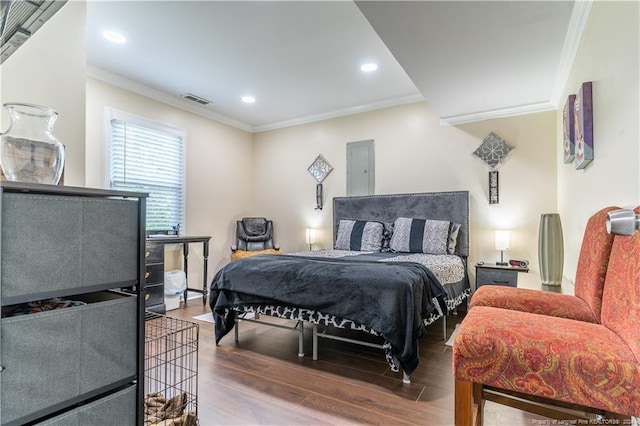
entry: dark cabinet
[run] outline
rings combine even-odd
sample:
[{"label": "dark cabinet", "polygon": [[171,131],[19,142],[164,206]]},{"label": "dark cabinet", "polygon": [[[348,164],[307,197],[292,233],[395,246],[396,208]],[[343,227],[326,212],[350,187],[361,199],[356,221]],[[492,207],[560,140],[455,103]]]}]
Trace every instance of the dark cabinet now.
[{"label": "dark cabinet", "polygon": [[164,244],[154,242],[147,239],[146,243],[145,260],[145,278],[146,282],[145,301],[146,309],[153,312],[164,314],[166,310],[164,299]]},{"label": "dark cabinet", "polygon": [[476,289],[484,285],[497,285],[517,287],[518,275],[519,272],[528,272],[528,268],[524,268],[511,266],[505,266],[493,264],[478,264],[476,267]]},{"label": "dark cabinet", "polygon": [[[0,186],[1,245],[0,294],[2,317],[0,321],[0,424],[42,423],[51,425],[88,424],[108,419],[122,425],[142,424],[144,361],[144,302],[141,296],[144,266],[144,212],[145,194],[57,186],[2,182]],[[70,307],[35,312],[24,310],[27,302],[61,300],[73,301]]]},{"label": "dark cabinet", "polygon": [[[178,244],[182,245],[183,259],[183,269],[187,278],[188,276],[188,269],[189,245],[193,243],[203,243],[203,279],[202,290],[188,289],[192,291],[202,292],[202,297],[203,307],[206,303],[207,295],[208,257],[210,236],[172,236],[156,235],[146,239],[146,248],[145,255],[146,269],[145,273],[146,283],[146,309],[158,313],[164,314],[166,310],[166,305],[164,301],[164,263],[165,245],[173,245]],[[182,296],[186,304],[187,299],[187,289]]]}]

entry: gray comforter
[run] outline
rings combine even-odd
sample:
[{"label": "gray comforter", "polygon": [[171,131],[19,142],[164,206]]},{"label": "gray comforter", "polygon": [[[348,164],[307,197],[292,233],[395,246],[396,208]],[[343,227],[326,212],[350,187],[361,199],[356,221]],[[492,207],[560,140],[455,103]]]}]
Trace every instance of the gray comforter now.
[{"label": "gray comforter", "polygon": [[445,291],[433,274],[425,267],[417,263],[405,262],[384,263],[346,258],[335,259],[302,257],[282,255],[259,255],[230,263],[220,270],[213,279],[210,290],[210,305],[215,321],[216,344],[233,328],[236,313],[232,308],[245,306],[280,305],[305,308],[353,320],[381,333],[391,345],[393,352],[406,372],[410,374],[418,364],[417,340],[426,332],[422,320],[438,311],[432,299],[437,298],[444,304]]}]

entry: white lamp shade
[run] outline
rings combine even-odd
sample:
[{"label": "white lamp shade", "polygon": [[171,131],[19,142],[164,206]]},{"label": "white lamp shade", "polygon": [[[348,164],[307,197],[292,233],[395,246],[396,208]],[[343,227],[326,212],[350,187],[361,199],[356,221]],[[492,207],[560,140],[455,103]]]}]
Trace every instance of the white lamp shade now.
[{"label": "white lamp shade", "polygon": [[306,243],[309,244],[314,244],[316,241],[316,229],[314,228],[307,228],[306,231]]},{"label": "white lamp shade", "polygon": [[510,235],[509,231],[501,230],[497,230],[499,231],[495,231],[495,249],[498,250],[509,250],[510,240]]}]

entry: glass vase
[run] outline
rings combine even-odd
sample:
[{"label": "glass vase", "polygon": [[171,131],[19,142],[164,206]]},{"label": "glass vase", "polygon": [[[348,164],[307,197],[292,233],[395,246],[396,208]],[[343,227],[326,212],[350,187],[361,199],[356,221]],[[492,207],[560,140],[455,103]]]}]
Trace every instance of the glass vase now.
[{"label": "glass vase", "polygon": [[2,106],[7,110],[10,120],[9,129],[1,136],[0,147],[0,165],[7,180],[47,184],[58,184],[64,168],[65,156],[64,146],[54,134],[53,125],[58,116],[57,112],[50,108],[37,105],[18,103],[6,103]]}]

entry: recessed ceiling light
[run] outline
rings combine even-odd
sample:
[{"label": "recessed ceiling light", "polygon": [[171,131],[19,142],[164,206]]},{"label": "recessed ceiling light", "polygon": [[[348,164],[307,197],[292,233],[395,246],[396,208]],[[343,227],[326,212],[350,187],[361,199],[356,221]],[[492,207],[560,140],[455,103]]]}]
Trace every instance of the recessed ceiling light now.
[{"label": "recessed ceiling light", "polygon": [[119,44],[123,44],[127,41],[125,37],[125,36],[120,33],[113,31],[105,31],[101,34],[105,39],[111,42]]},{"label": "recessed ceiling light", "polygon": [[246,103],[255,103],[256,100],[255,97],[249,95],[241,97],[241,100]]},{"label": "recessed ceiling light", "polygon": [[378,66],[377,64],[373,63],[367,63],[362,65],[361,65],[360,69],[364,72],[371,72],[377,70]]}]

